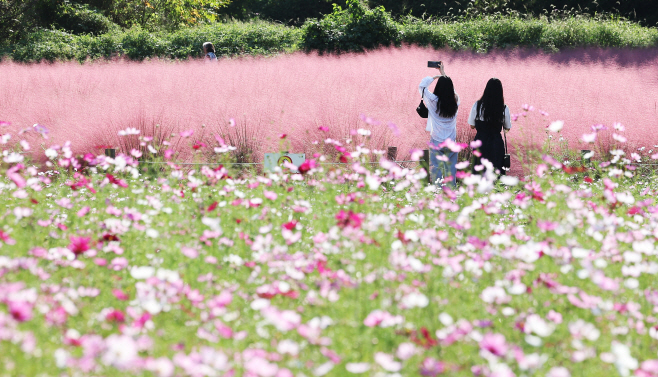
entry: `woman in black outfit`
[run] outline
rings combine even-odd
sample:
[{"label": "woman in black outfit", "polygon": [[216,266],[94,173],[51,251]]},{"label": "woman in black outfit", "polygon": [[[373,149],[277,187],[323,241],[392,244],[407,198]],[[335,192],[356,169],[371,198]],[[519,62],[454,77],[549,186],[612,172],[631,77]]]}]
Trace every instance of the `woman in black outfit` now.
[{"label": "woman in black outfit", "polygon": [[504,103],[503,89],[501,81],[496,78],[491,78],[488,82],[481,98],[472,107],[469,117],[468,122],[472,129],[476,129],[477,133],[474,140],[480,140],[482,144],[479,149],[482,157],[476,158],[474,166],[481,165],[480,159],[486,159],[492,163],[495,170],[504,175],[506,173],[503,167],[503,161],[505,153],[505,149],[501,133],[502,129],[506,132],[511,129],[511,125],[509,108]]}]

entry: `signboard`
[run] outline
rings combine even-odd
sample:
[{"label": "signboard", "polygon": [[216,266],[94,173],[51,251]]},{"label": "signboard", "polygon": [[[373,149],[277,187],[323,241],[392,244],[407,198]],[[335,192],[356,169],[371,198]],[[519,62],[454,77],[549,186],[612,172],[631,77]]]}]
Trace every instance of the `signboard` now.
[{"label": "signboard", "polygon": [[[273,171],[275,167],[279,167],[285,171],[284,164],[286,162],[290,163],[298,167],[305,161],[305,153],[265,153],[264,158],[264,167],[265,171]],[[291,172],[295,173],[299,172],[296,170],[290,170]]]}]

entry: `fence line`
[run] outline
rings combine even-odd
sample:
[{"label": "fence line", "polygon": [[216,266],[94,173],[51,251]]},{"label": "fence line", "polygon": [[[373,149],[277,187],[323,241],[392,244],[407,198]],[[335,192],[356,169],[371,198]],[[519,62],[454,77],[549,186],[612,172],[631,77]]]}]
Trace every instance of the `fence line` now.
[{"label": "fence line", "polygon": [[[172,163],[178,165],[220,165],[218,164],[225,165],[262,165],[265,163],[221,163],[217,162],[213,163],[196,163],[174,162],[170,162],[148,161],[139,161],[140,164],[167,164]],[[348,165],[351,163],[329,163],[321,162],[317,165]],[[391,161],[397,163],[417,163],[421,161],[405,160],[400,161]],[[379,162],[367,162],[364,164],[379,164]]]}]

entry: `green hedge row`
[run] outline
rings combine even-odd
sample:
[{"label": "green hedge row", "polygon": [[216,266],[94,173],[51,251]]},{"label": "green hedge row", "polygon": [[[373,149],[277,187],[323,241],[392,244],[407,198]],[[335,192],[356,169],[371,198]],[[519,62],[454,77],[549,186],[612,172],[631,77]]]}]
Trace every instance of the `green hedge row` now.
[{"label": "green hedge row", "polygon": [[506,48],[518,46],[535,47],[550,51],[554,51],[565,48],[586,46],[632,48],[658,46],[658,28],[647,28],[628,22],[615,20],[601,21],[583,18],[575,18],[560,20],[533,19],[529,20],[508,17],[506,18],[486,18],[479,20],[448,23],[435,23],[431,24],[416,21],[407,23],[401,29],[404,42],[437,47],[448,46],[454,49],[468,49],[483,53],[494,48]]},{"label": "green hedge row", "polygon": [[246,23],[218,23],[199,27],[182,29],[171,33],[160,32],[155,34],[139,28],[97,35],[73,35],[61,31],[45,30],[30,33],[28,37],[13,45],[5,46],[0,52],[3,58],[21,62],[68,60],[84,61],[88,59],[110,58],[118,56],[124,56],[133,60],[140,60],[156,57],[183,59],[202,56],[201,45],[208,40],[215,44],[218,56],[230,56],[247,54],[256,55],[295,51],[301,38],[301,30],[280,25],[258,21]]},{"label": "green hedge row", "polygon": [[246,23],[219,23],[200,27],[183,29],[172,33],[151,33],[138,28],[98,35],[74,35],[59,31],[43,30],[31,34],[17,44],[1,47],[2,58],[22,62],[96,59],[123,56],[133,60],[141,60],[154,57],[181,59],[201,56],[201,44],[208,40],[215,44],[218,56],[231,56],[247,54],[271,54],[301,50],[327,52],[357,51],[384,45],[416,44],[421,46],[446,47],[484,52],[497,48],[507,48],[516,46],[541,48],[550,51],[579,46],[622,47],[658,47],[658,30],[619,20],[598,21],[585,18],[573,18],[562,20],[534,19],[529,20],[511,17],[492,17],[460,22],[428,22],[412,18],[396,22],[380,9],[362,11],[346,9],[337,11],[320,20],[308,20],[301,29],[259,21]]}]

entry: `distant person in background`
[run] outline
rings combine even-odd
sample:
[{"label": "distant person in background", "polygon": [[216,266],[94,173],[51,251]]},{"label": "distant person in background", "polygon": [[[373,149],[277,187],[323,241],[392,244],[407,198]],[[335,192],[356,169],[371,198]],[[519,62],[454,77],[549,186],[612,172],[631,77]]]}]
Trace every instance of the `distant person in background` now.
[{"label": "distant person in background", "polygon": [[214,45],[210,42],[205,42],[203,45],[203,51],[205,55],[205,60],[208,61],[217,61],[217,58],[215,54],[215,50]]},{"label": "distant person in background", "polygon": [[[438,145],[449,139],[456,141],[456,122],[460,101],[458,94],[454,90],[453,82],[450,77],[446,76],[443,63],[438,66],[441,76],[430,76],[423,78],[418,88],[428,111],[428,115],[426,131],[430,131],[430,177],[432,184],[437,184],[437,180],[448,177],[448,173],[452,178],[452,186],[456,183],[456,165],[458,156],[458,152],[453,152],[447,148],[438,148]],[[432,92],[427,88],[436,79],[438,79],[436,86]]]},{"label": "distant person in background", "polygon": [[481,153],[481,157],[476,157],[474,167],[481,164],[481,159],[486,159],[492,163],[494,170],[498,170],[499,174],[505,175],[506,173],[503,167],[503,161],[505,153],[505,149],[501,131],[506,132],[511,129],[510,112],[504,101],[502,82],[496,78],[491,78],[488,82],[481,98],[473,105],[468,119],[468,123],[472,128],[477,130],[474,140],[480,140],[482,144],[479,150]]}]

